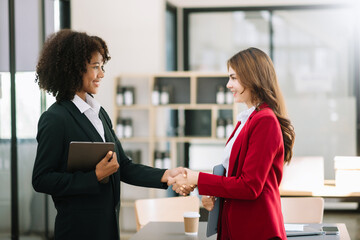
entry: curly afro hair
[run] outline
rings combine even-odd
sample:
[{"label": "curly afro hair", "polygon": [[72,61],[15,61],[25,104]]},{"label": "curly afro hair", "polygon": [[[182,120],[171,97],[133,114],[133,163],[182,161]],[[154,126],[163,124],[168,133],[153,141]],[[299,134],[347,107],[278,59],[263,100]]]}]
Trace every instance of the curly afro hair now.
[{"label": "curly afro hair", "polygon": [[89,62],[90,63],[93,53],[98,52],[102,55],[104,64],[110,60],[107,46],[104,40],[96,36],[90,36],[83,32],[78,32],[67,29],[64,29],[52,34],[46,41],[42,50],[36,69],[36,81],[40,88],[50,93],[55,97],[57,102],[65,100],[72,100],[76,92],[82,88],[82,75],[87,72],[86,67]]}]

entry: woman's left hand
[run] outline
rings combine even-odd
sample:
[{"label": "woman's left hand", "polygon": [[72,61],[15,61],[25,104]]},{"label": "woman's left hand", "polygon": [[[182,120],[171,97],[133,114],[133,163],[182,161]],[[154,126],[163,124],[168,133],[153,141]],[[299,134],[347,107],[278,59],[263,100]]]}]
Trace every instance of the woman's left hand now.
[{"label": "woman's left hand", "polygon": [[206,210],[210,211],[214,208],[215,198],[214,196],[202,196],[202,204]]}]

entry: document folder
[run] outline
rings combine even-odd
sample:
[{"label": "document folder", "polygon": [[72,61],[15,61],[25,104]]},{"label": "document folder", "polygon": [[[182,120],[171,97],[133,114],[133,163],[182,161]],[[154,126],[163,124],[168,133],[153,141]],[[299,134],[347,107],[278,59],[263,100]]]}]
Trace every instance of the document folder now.
[{"label": "document folder", "polygon": [[[217,233],[217,229],[219,214],[220,203],[220,199],[218,196],[215,201],[213,210],[209,212],[206,236],[209,237]],[[223,176],[225,172],[225,169],[222,164],[218,164],[220,165],[216,165],[213,169],[213,174],[216,175]]]},{"label": "document folder", "polygon": [[285,224],[285,229],[287,237],[294,237],[307,236],[320,235],[324,235],[325,233],[324,231],[310,227],[305,225],[302,230],[288,230],[290,229],[286,226],[289,224]]},{"label": "document folder", "polygon": [[325,232],[323,231],[314,230],[310,230],[308,231],[287,231],[286,233],[287,237],[293,237],[308,236],[321,235],[325,235]]}]

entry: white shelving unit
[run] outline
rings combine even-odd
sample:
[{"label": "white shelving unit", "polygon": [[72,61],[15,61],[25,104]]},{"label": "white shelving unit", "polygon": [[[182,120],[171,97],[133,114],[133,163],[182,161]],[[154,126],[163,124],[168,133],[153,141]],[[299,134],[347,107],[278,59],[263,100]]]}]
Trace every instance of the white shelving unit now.
[{"label": "white shelving unit", "polygon": [[[121,105],[117,105],[116,96],[114,103],[115,109],[113,119],[115,130],[118,117],[132,119],[133,135],[131,138],[123,138],[119,140],[123,146],[124,150],[141,150],[141,158],[140,163],[151,166],[155,166],[154,161],[154,154],[157,150],[170,152],[171,168],[179,166],[179,158],[182,154],[183,149],[178,146],[184,143],[197,144],[217,144],[224,145],[226,141],[225,137],[220,139],[216,137],[217,119],[226,113],[227,117],[231,117],[234,124],[236,121],[235,117],[238,110],[236,104],[216,104],[216,88],[219,84],[225,86],[228,80],[227,74],[213,73],[187,72],[165,72],[167,73],[149,74],[124,74],[115,79],[114,88],[116,92],[119,87],[133,87],[134,91],[134,104],[129,106]],[[134,218],[133,225],[129,224],[121,224],[122,239],[124,234],[136,231],[136,225],[133,207],[134,200],[144,198],[166,197],[166,191],[162,190],[150,189],[135,187],[122,183],[122,216],[126,215],[126,222],[131,222],[131,218]],[[169,104],[161,105],[153,105],[151,97],[155,85],[166,86],[170,88],[170,99]],[[177,113],[177,125],[170,136],[168,130],[170,121],[169,118],[170,113]],[[196,116],[201,112],[205,114],[201,119],[207,123],[203,124]],[[191,123],[186,122],[187,117],[191,119]],[[209,166],[208,172],[213,166]],[[120,219],[124,223],[125,219]]]}]

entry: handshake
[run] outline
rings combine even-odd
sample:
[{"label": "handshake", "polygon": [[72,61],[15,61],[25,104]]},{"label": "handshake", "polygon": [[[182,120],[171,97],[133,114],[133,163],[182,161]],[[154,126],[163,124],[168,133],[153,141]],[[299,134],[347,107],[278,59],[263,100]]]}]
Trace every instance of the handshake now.
[{"label": "handshake", "polygon": [[[170,186],[172,185],[172,189],[177,193],[181,195],[187,195],[194,190],[197,186],[198,182],[199,172],[194,171],[186,168],[180,167],[178,167],[178,168],[166,170],[166,171],[162,179],[164,183],[165,182],[167,178],[167,185]],[[203,196],[202,199],[202,203],[205,209],[209,211],[213,209],[216,197],[212,196]]]},{"label": "handshake", "polygon": [[186,168],[180,167],[174,169],[170,169],[166,171],[163,177],[163,181],[164,180],[166,179],[168,187],[172,185],[172,189],[177,193],[181,195],[187,195],[195,189],[197,185],[198,181],[199,172],[194,171]]}]

